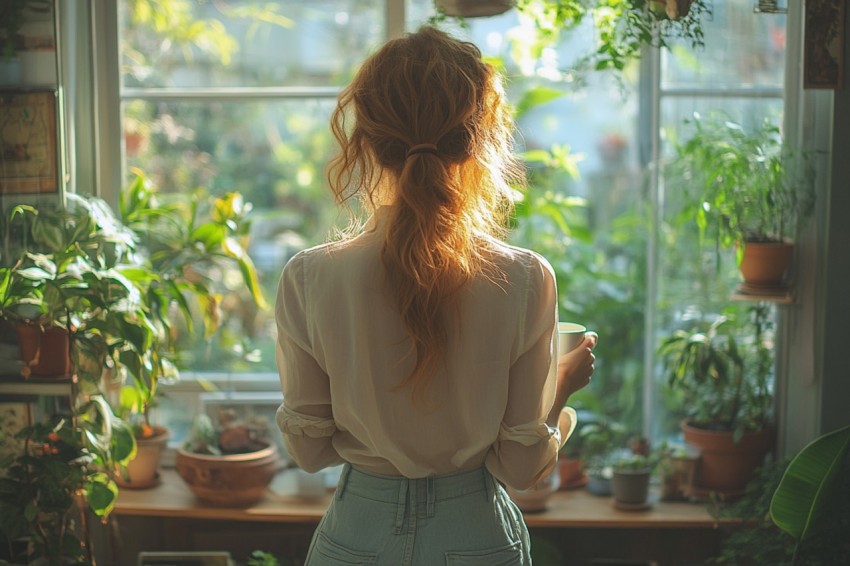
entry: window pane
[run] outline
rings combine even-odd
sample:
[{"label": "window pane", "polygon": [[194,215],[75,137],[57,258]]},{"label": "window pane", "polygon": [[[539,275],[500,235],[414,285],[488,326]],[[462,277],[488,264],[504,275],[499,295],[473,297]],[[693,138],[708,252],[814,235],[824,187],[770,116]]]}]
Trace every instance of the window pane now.
[{"label": "window pane", "polygon": [[711,89],[754,86],[767,86],[782,87],[784,78],[786,39],[786,16],[779,14],[755,13],[753,0],[726,0],[710,2],[713,15],[705,25],[705,48],[696,50],[683,46],[676,46],[672,52],[663,52],[663,68],[662,87],[701,87]]},{"label": "window pane", "polygon": [[344,85],[349,79],[353,69],[385,36],[384,2],[377,0],[288,0],[284,2],[256,2],[245,0],[222,2],[157,2],[124,0],[119,3],[122,46],[122,85],[126,87],[243,87]]},{"label": "window pane", "polygon": [[[238,190],[254,207],[250,253],[259,272],[267,298],[273,300],[280,271],[287,259],[299,249],[323,240],[338,217],[322,171],[333,147],[328,124],[334,101],[329,99],[291,100],[239,102],[191,102],[157,103],[137,100],[124,105],[125,124],[133,124],[134,131],[125,125],[127,165],[141,169],[161,191],[187,191],[197,187],[207,187],[215,196]],[[272,311],[256,312],[240,291],[244,292],[240,277],[222,277],[222,283],[232,294],[221,303],[227,324],[221,337],[224,342],[211,345],[200,342],[184,363],[195,370],[234,370],[275,371],[273,348],[275,333]],[[247,366],[237,355],[240,349],[260,348],[262,362]]]},{"label": "window pane", "polygon": [[[675,162],[670,159],[673,155],[675,143],[687,141],[694,132],[693,126],[687,122],[696,113],[705,118],[719,116],[742,125],[746,129],[751,130],[767,120],[775,124],[781,124],[783,103],[781,99],[691,97],[668,97],[661,100],[662,130],[662,154],[669,166],[661,169],[668,175],[663,175],[662,222],[658,244],[658,300],[656,310],[656,343],[677,329],[690,329],[694,323],[710,321],[721,315],[728,315],[740,320],[746,320],[751,303],[731,299],[740,281],[735,249],[716,249],[712,242],[699,245],[696,221],[681,226],[674,217],[680,208],[680,197],[691,180],[676,176]],[[665,396],[663,384],[665,377],[659,371],[656,377],[661,405],[655,416],[654,433],[664,437],[678,434],[678,422],[684,415],[683,407],[677,406],[674,400]]]}]

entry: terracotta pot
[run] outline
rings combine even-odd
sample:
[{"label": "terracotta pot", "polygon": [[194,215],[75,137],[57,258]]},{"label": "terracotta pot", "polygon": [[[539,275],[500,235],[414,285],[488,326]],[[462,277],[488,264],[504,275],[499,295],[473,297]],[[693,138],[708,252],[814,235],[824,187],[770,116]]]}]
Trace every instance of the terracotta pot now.
[{"label": "terracotta pot", "polygon": [[700,457],[695,484],[695,491],[714,492],[728,499],[732,499],[742,494],[755,471],[763,462],[765,456],[773,447],[774,439],[772,430],[767,429],[745,433],[738,443],[733,442],[733,433],[729,431],[717,431],[697,428],[684,422],[680,424],[686,441],[700,451]]},{"label": "terracotta pot", "polygon": [[559,490],[572,489],[586,485],[587,479],[581,459],[562,456],[558,458],[559,482]]},{"label": "terracotta pot", "polygon": [[[70,349],[70,340],[68,331],[62,328],[49,326],[43,329],[33,324],[20,323],[16,325],[20,355],[20,359],[30,367],[31,375],[42,377],[65,377],[71,373]],[[38,355],[38,363],[31,363]]]},{"label": "terracotta pot", "polygon": [[644,504],[648,501],[649,487],[649,483],[651,474],[649,469],[641,470],[618,470],[614,469],[611,481],[611,486],[612,494],[616,502],[630,506],[635,505],[635,506]]},{"label": "terracotta pot", "polygon": [[264,497],[268,487],[278,470],[278,454],[276,445],[268,444],[264,449],[249,453],[217,456],[192,453],[181,449],[177,450],[176,468],[178,473],[197,497],[209,505],[223,507],[248,507]]},{"label": "terracotta pot", "polygon": [[435,0],[435,6],[443,11],[447,16],[470,17],[483,17],[497,15],[505,12],[513,6],[512,0]]},{"label": "terracotta pot", "polygon": [[743,255],[740,270],[745,283],[753,287],[776,288],[785,287],[784,278],[790,264],[793,252],[793,246],[790,242],[768,243],[746,242],[744,246]]},{"label": "terracotta pot", "polygon": [[158,469],[162,454],[167,445],[170,434],[166,428],[155,426],[153,436],[146,438],[137,438],[137,453],[134,459],[127,464],[126,479],[120,474],[116,476],[116,482],[122,487],[134,489],[144,489],[156,486],[159,482]]}]

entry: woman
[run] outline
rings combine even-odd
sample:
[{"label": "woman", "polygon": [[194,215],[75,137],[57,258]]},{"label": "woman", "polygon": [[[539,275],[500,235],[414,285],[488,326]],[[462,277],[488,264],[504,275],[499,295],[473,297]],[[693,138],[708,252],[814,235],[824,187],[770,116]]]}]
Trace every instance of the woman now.
[{"label": "woman", "polygon": [[331,124],[342,151],[329,165],[329,181],[340,205],[356,197],[372,216],[362,229],[336,242],[299,252],[283,269],[277,301],[278,356],[284,400],[276,416],[288,449],[298,466],[311,472],[345,462],[335,497],[313,537],[307,564],[531,564],[528,533],[520,513],[502,487],[530,488],[554,468],[558,451],[575,426],[575,412],[564,406],[570,394],[589,383],[593,369],[596,335],[588,332],[580,347],[557,360],[557,293],[553,270],[541,255],[503,243],[512,185],[522,181],[522,171],[512,154],[512,124],[499,77],[476,48],[429,27],[418,32],[389,42],[368,59],[340,96]]}]

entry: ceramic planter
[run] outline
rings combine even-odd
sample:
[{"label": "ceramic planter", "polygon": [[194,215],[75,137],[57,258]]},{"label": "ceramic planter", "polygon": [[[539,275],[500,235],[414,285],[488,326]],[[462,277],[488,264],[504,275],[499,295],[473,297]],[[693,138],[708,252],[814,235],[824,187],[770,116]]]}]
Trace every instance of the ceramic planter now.
[{"label": "ceramic planter", "polygon": [[612,492],[611,479],[599,473],[588,473],[588,480],[586,486],[588,491],[593,494],[599,496],[610,496]]},{"label": "ceramic planter", "polygon": [[740,269],[745,284],[753,288],[764,288],[773,289],[785,287],[785,275],[791,262],[793,251],[793,244],[786,242],[745,242]]},{"label": "ceramic planter", "polygon": [[170,434],[168,430],[163,427],[153,427],[154,431],[153,436],[146,438],[137,438],[137,455],[126,467],[126,479],[123,474],[117,474],[116,481],[120,487],[135,489],[145,489],[153,487],[159,484],[159,477],[158,470],[162,454],[166,447]]},{"label": "ceramic planter", "polygon": [[483,17],[497,15],[505,12],[513,6],[512,0],[435,0],[435,6],[443,11],[447,16],[462,17],[466,18],[471,17]]},{"label": "ceramic planter", "polygon": [[614,469],[611,481],[612,494],[616,504],[625,508],[632,507],[637,508],[642,507],[648,503],[649,486],[651,471],[649,468],[635,470],[622,470]]},{"label": "ceramic planter", "polygon": [[587,477],[584,471],[583,463],[580,459],[563,456],[560,456],[558,460],[559,480],[560,485],[558,489],[573,489],[584,486],[587,482]]},{"label": "ceramic planter", "polygon": [[67,377],[71,372],[70,349],[70,340],[68,331],[62,328],[50,326],[43,328],[33,324],[20,323],[16,325],[20,355],[20,359],[30,368],[31,375],[41,377]]},{"label": "ceramic planter", "polygon": [[706,493],[712,492],[727,499],[733,499],[743,494],[747,484],[772,448],[774,443],[773,431],[768,429],[745,433],[737,444],[733,441],[733,432],[702,429],[683,422],[681,426],[686,442],[701,451],[694,491]]},{"label": "ceramic planter", "polygon": [[278,452],[275,444],[267,443],[266,447],[258,451],[247,453],[216,456],[188,452],[182,449],[177,450],[176,468],[178,473],[197,497],[209,505],[221,507],[248,507],[263,498],[268,487],[278,470]]}]

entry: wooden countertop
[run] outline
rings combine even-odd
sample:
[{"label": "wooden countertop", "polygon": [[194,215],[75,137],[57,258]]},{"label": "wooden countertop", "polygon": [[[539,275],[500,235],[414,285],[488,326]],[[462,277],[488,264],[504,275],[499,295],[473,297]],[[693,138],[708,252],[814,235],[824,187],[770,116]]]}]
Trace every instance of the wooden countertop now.
[{"label": "wooden countertop", "polygon": [[[332,492],[316,498],[303,498],[296,493],[296,470],[285,470],[277,475],[264,499],[252,507],[236,509],[211,507],[199,502],[173,469],[160,470],[161,480],[157,487],[141,490],[121,488],[114,514],[119,515],[190,518],[199,519],[304,523],[317,523],[330,503]],[[558,491],[551,499],[546,511],[524,514],[528,527],[619,528],[673,528],[680,529],[717,527],[718,523],[710,514],[704,504],[684,502],[669,502],[653,499],[650,509],[639,511],[625,511],[614,508],[611,497],[597,497],[583,489]]]}]

